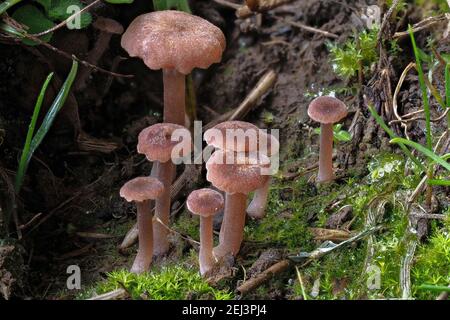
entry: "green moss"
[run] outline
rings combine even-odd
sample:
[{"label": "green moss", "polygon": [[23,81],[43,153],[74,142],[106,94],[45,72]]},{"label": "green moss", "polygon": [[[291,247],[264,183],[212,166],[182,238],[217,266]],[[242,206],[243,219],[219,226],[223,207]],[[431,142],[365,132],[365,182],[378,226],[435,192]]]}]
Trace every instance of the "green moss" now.
[{"label": "green moss", "polygon": [[345,42],[343,44],[329,43],[328,46],[330,53],[332,65],[336,74],[343,78],[348,79],[356,76],[359,71],[363,72],[370,68],[372,64],[376,62],[378,58],[378,54],[376,49],[377,41],[377,37],[379,29],[376,27],[369,30],[365,30],[350,38]]},{"label": "green moss", "polygon": [[224,290],[218,290],[209,285],[199,274],[197,270],[192,270],[185,266],[178,265],[176,266],[168,266],[157,269],[150,272],[138,275],[125,270],[114,271],[108,274],[107,280],[99,284],[94,288],[86,291],[79,295],[78,299],[83,299],[91,296],[95,293],[100,294],[124,287],[130,294],[132,299],[171,300],[199,299],[229,300],[233,298],[232,294]]}]

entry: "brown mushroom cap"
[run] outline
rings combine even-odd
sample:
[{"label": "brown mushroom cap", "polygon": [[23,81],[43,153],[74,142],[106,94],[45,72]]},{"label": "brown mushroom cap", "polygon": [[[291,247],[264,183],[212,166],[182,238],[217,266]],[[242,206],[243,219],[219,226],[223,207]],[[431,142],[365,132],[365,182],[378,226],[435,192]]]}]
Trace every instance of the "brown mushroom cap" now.
[{"label": "brown mushroom cap", "polygon": [[328,96],[320,96],[322,97],[315,98],[310,104],[308,108],[308,114],[311,119],[317,122],[324,124],[328,124],[335,123],[339,121],[347,115],[347,108],[345,104],[340,100],[336,98]]},{"label": "brown mushroom cap", "polygon": [[97,29],[107,33],[116,34],[122,34],[124,31],[123,26],[118,22],[112,19],[103,17],[98,17],[93,24],[93,26]]},{"label": "brown mushroom cap", "polygon": [[129,202],[135,201],[140,202],[147,200],[157,199],[162,193],[164,189],[164,186],[161,181],[156,178],[152,177],[138,177],[131,180],[124,184],[120,190],[120,196],[124,198]]},{"label": "brown mushroom cap", "polygon": [[[158,161],[163,163],[169,161],[171,158],[173,148],[180,143],[183,143],[183,150],[187,152],[191,152],[192,145],[189,130],[180,125],[169,123],[159,123],[143,129],[138,137],[138,143],[137,147],[138,153],[145,154],[149,161]],[[189,138],[172,141],[172,135],[176,129],[185,136]],[[185,156],[187,154],[179,155],[179,157]]]},{"label": "brown mushroom cap", "polygon": [[[204,139],[208,145],[211,145],[219,149],[237,152],[249,152],[256,151],[258,147],[257,141],[253,145],[249,140],[253,135],[255,139],[258,139],[259,128],[256,126],[250,123],[242,121],[227,121],[220,123],[208,130],[204,134]],[[227,144],[227,131],[234,139]],[[237,134],[240,132],[245,135],[245,139],[238,139]]]},{"label": "brown mushroom cap", "polygon": [[223,209],[224,205],[224,200],[222,195],[218,192],[214,190],[208,188],[204,188],[191,192],[187,199],[187,206],[188,210],[194,214],[206,217],[211,216]]},{"label": "brown mushroom cap", "polygon": [[[270,167],[270,160],[266,156],[255,153],[237,153],[219,150],[212,154],[206,164],[207,172],[207,180],[220,190],[224,191],[230,194],[238,193],[247,194],[263,186],[270,177],[267,175],[262,175],[261,169]],[[231,162],[228,160],[234,160]]]},{"label": "brown mushroom cap", "polygon": [[140,57],[149,68],[155,70],[163,68],[171,69],[175,69],[184,74],[189,74],[193,68],[207,68],[213,63],[220,62],[226,43],[225,37],[220,29],[209,22],[199,17],[184,12],[169,10],[153,12],[139,16],[132,22],[122,37],[121,46],[133,57]]}]

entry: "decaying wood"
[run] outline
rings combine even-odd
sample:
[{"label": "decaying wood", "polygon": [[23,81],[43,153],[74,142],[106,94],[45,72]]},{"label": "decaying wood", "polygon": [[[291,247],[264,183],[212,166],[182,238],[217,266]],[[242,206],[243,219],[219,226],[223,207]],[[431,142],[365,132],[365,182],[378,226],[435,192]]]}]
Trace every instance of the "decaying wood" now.
[{"label": "decaying wood", "polygon": [[[261,78],[255,86],[243,101],[236,109],[222,115],[209,123],[202,128],[204,131],[223,121],[243,119],[253,107],[255,107],[262,96],[267,93],[270,88],[272,88],[276,81],[277,76],[274,70],[268,70]],[[171,199],[172,202],[188,181],[197,181],[201,173],[201,166],[195,165],[186,165],[184,172],[180,176],[171,187]],[[119,251],[122,251],[136,243],[138,239],[138,229],[136,223],[127,233],[124,239],[119,247]],[[207,147],[202,152],[206,153]]]},{"label": "decaying wood", "polygon": [[275,8],[293,1],[294,0],[245,0],[246,4],[237,9],[236,14],[237,18],[246,18],[254,14],[254,13],[265,12]]},{"label": "decaying wood", "polygon": [[107,293],[92,297],[86,300],[116,300],[124,298],[128,296],[128,294],[126,290],[122,288],[120,288],[113,291]]},{"label": "decaying wood", "polygon": [[285,259],[273,265],[261,273],[251,278],[240,285],[236,290],[240,295],[244,295],[250,292],[263,284],[272,278],[276,275],[281,273],[287,270],[292,264],[290,260]]}]

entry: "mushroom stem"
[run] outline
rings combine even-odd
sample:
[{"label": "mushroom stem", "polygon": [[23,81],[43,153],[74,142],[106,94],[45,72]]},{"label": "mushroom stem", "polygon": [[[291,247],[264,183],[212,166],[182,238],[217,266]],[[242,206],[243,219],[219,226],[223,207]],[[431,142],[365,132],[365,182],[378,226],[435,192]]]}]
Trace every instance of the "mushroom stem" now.
[{"label": "mushroom stem", "polygon": [[254,194],[253,198],[247,209],[247,214],[251,217],[255,219],[260,219],[264,217],[269,193],[269,189],[271,181],[270,177],[265,184],[259,189],[256,190]]},{"label": "mushroom stem", "polygon": [[320,146],[319,163],[319,170],[317,178],[317,182],[328,182],[335,179],[335,176],[333,170],[332,154],[333,150],[333,124],[321,124]]},{"label": "mushroom stem", "polygon": [[164,123],[171,123],[185,126],[185,75],[181,73],[174,69],[163,69],[164,97]]},{"label": "mushroom stem", "polygon": [[149,204],[149,201],[143,201],[141,202],[136,202],[137,210],[138,230],[139,242],[139,246],[138,253],[135,259],[131,268],[131,272],[136,273],[142,273],[148,271],[152,261],[153,253],[153,237],[152,216]]},{"label": "mushroom stem", "polygon": [[169,224],[170,218],[170,205],[171,201],[170,196],[170,188],[175,168],[174,164],[170,160],[163,163],[159,163],[158,168],[158,179],[162,182],[164,186],[164,190],[162,194],[155,202],[155,214],[156,218],[160,220],[164,225],[163,225],[157,220],[153,226],[154,238],[154,255],[157,256],[163,255],[169,250],[169,246],[168,237],[169,231],[167,228]]},{"label": "mushroom stem", "polygon": [[199,256],[200,272],[202,276],[212,269],[215,263],[215,260],[212,252],[213,250],[213,216],[202,216],[200,219],[200,249]]},{"label": "mushroom stem", "polygon": [[224,215],[219,238],[219,245],[214,248],[214,254],[217,258],[221,258],[230,253],[235,256],[239,251],[243,238],[246,214],[245,214],[247,199],[247,195],[240,193],[230,194],[226,194]]}]

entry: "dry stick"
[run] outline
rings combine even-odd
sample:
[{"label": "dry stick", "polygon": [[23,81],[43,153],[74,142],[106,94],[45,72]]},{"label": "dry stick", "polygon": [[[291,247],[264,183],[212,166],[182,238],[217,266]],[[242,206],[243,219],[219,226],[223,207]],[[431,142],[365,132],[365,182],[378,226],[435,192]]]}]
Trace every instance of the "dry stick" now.
[{"label": "dry stick", "polygon": [[306,25],[299,22],[288,20],[282,20],[288,24],[302,29],[313,33],[317,33],[330,38],[337,39],[340,37],[339,36],[333,33]]},{"label": "dry stick", "polygon": [[268,11],[275,8],[293,1],[294,0],[253,0],[249,1],[246,1],[247,4],[239,7],[236,12],[236,16],[241,19],[249,17],[256,13],[260,13]]},{"label": "dry stick", "polygon": [[128,294],[126,290],[122,288],[119,288],[119,289],[96,296],[92,297],[86,300],[114,300],[126,297],[128,296]]},{"label": "dry stick", "polygon": [[239,294],[244,295],[250,292],[266,282],[272,278],[276,275],[285,271],[292,266],[292,261],[285,259],[279,262],[278,262],[256,276],[249,279],[240,285],[236,290]]},{"label": "dry stick", "polygon": [[223,6],[231,8],[237,10],[241,8],[242,6],[238,4],[234,3],[224,0],[212,0],[215,2]]},{"label": "dry stick", "polygon": [[[425,19],[414,25],[413,26],[413,30],[412,28],[413,33],[423,30],[432,26],[437,23],[448,19],[445,15],[441,15],[439,16],[433,17],[429,17]],[[409,31],[401,31],[403,32],[398,32],[394,33],[393,38],[396,39],[408,36],[409,35]]]},{"label": "dry stick", "polygon": [[[244,100],[236,109],[229,112],[210,122],[202,128],[204,131],[223,121],[241,119],[245,117],[252,108],[256,105],[258,101],[275,83],[277,75],[273,70],[268,70],[262,77]],[[178,194],[187,182],[195,180],[201,173],[201,169],[198,169],[196,165],[187,165],[184,171],[171,187],[170,197],[172,201]],[[137,225],[135,224],[127,233],[119,248],[119,252],[133,245],[137,241],[138,233]],[[206,152],[207,146],[199,156]]]},{"label": "dry stick", "polygon": [[234,120],[243,119],[257,103],[262,96],[274,85],[277,77],[277,75],[274,70],[269,70],[264,74],[252,90],[243,101],[237,108],[226,113],[213,120],[204,126],[203,130],[206,130],[212,127],[221,122]]}]

